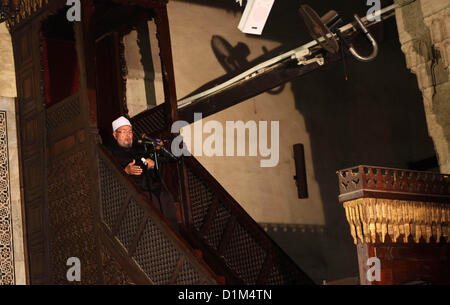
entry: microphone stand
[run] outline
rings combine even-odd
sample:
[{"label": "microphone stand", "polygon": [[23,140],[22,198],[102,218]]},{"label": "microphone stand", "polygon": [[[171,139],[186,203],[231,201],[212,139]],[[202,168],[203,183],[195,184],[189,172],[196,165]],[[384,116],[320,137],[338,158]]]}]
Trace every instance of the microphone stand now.
[{"label": "microphone stand", "polygon": [[[140,144],[143,144],[145,152],[145,156],[149,155],[148,154],[149,148],[148,150],[148,145],[152,145],[153,147],[153,153],[155,160],[155,167],[157,171],[157,178],[158,176],[161,182],[163,181],[159,172],[159,164],[155,145],[148,143],[143,142]],[[152,200],[152,195],[153,193],[151,188],[150,179],[152,179],[148,167],[144,165],[146,176],[146,182],[149,193],[150,198],[148,199]],[[160,196],[157,197],[160,211],[163,212]]]},{"label": "microphone stand", "polygon": [[[173,200],[175,204],[175,200],[169,190],[164,180],[160,171],[161,169],[159,165],[159,161],[157,149],[155,144],[152,144],[154,157],[155,167],[157,176],[159,179],[161,183],[161,190],[158,197],[159,204],[161,213],[168,219],[169,215],[165,215],[164,211],[162,207],[161,196],[163,191],[167,192],[168,196],[170,196]],[[177,172],[178,170],[178,161],[180,160],[177,160]],[[171,153],[170,156],[172,157]]]},{"label": "microphone stand", "polygon": [[[178,220],[178,215],[177,200],[180,201],[179,198],[174,198],[166,184],[162,176],[161,172],[160,161],[158,155],[158,151],[157,147],[159,142],[149,138],[145,139],[145,133],[138,142],[145,145],[145,151],[147,154],[147,145],[152,145],[153,149],[154,159],[156,172],[156,176],[159,178],[161,185],[161,189],[158,198],[160,210],[163,215],[169,220],[173,216],[175,217],[173,224],[177,229],[179,225]],[[161,199],[163,192],[166,192],[167,197],[173,202],[169,203],[174,205],[175,215],[170,215],[170,210],[167,211],[167,216],[164,212]],[[176,161],[177,165],[177,169],[178,181],[180,178],[180,171],[179,166],[183,159],[176,157],[162,145],[159,146],[159,150],[163,151],[165,153],[166,157]],[[147,184],[151,194],[152,194],[148,179],[147,179]],[[179,189],[178,197],[183,195],[182,194]],[[169,209],[171,207],[165,207]],[[178,183],[180,185],[179,180]]]}]

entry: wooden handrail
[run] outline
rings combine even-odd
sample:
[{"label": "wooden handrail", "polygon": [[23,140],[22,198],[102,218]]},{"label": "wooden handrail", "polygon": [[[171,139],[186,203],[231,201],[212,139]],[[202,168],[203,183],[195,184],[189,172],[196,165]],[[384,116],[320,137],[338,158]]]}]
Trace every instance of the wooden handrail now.
[{"label": "wooden handrail", "polygon": [[[140,191],[134,184],[129,176],[125,174],[123,170],[104,146],[98,144],[98,156],[100,195],[100,217],[102,229],[107,235],[102,238],[107,240],[107,245],[115,245],[112,250],[118,252],[122,257],[127,256],[127,262],[135,267],[134,271],[140,269],[148,279],[148,283],[163,284],[218,284],[217,277],[208,266],[197,254],[187,242],[175,231],[164,217]],[[152,273],[157,266],[158,274]],[[157,256],[163,256],[158,261]]]},{"label": "wooden handrail", "polygon": [[[191,232],[203,241],[207,249],[221,259],[223,263],[230,267],[239,278],[246,284],[312,284],[312,281],[295,263],[266,233],[239,204],[201,164],[193,157],[184,157],[187,198],[185,209],[189,211],[186,221]],[[200,208],[193,201],[190,191],[193,186],[189,184],[189,175],[195,175],[213,197],[210,204],[204,207],[206,214],[200,223],[194,221],[192,213]],[[248,253],[249,248],[241,249],[247,247],[246,242],[254,243],[253,251],[260,251],[261,261],[248,268],[248,264],[240,261],[256,253]],[[212,224],[218,208],[218,204],[224,213],[228,213],[229,217],[224,228],[215,228]],[[215,236],[221,236],[220,241],[214,246],[208,237],[215,230]],[[280,274],[280,278],[275,280],[275,273]],[[248,269],[243,270],[244,264]]]}]

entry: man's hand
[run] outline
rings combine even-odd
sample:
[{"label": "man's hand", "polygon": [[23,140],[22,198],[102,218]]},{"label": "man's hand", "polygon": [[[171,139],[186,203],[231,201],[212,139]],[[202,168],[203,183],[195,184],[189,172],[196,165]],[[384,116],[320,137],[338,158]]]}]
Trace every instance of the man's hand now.
[{"label": "man's hand", "polygon": [[125,168],[124,170],[127,174],[132,175],[141,175],[142,173],[142,168],[141,170],[140,166],[134,165],[135,164],[135,160],[132,161],[134,162],[129,163]]},{"label": "man's hand", "polygon": [[143,162],[146,165],[148,169],[150,169],[154,168],[155,164],[155,163],[152,159],[148,158]]}]

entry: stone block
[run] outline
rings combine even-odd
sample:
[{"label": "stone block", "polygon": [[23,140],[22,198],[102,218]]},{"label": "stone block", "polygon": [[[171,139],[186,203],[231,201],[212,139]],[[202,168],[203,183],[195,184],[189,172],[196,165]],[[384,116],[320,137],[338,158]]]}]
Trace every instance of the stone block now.
[{"label": "stone block", "polygon": [[423,13],[419,2],[414,2],[403,7],[399,8],[395,10],[396,14],[396,18],[399,35],[399,39],[402,44],[404,44],[412,40],[424,40],[428,39],[428,30],[424,24]]},{"label": "stone block", "polygon": [[401,46],[402,51],[405,55],[406,62],[409,69],[411,69],[417,66],[422,65],[429,61],[431,58],[431,47],[426,41],[418,39],[414,39],[416,40],[411,40]]},{"label": "stone block", "polygon": [[423,13],[423,17],[425,18],[432,15],[437,13],[446,8],[450,7],[450,1],[448,0],[420,0],[421,10],[422,8]]},{"label": "stone block", "polygon": [[450,72],[449,68],[450,66],[450,39],[446,39],[446,40],[438,44],[436,44],[436,48],[439,50],[442,61],[442,63],[449,74]]},{"label": "stone block", "polygon": [[418,83],[418,86],[420,90],[425,90],[423,89],[429,88],[433,86],[433,79],[431,75],[431,62],[428,62],[411,68],[411,73],[412,71],[416,75]]},{"label": "stone block", "polygon": [[15,71],[13,53],[12,45],[11,41],[11,37],[6,27],[5,23],[0,23],[0,59],[1,57],[0,66],[0,96],[9,97],[16,97],[17,95],[16,86]]},{"label": "stone block", "polygon": [[450,37],[450,7],[438,13],[424,19],[426,25],[430,31],[431,38],[433,44],[438,43]]}]

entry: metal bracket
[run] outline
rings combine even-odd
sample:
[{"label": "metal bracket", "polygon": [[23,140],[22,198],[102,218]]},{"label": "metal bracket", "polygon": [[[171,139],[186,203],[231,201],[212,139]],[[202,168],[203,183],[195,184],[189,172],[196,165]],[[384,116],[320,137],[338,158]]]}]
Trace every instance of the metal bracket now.
[{"label": "metal bracket", "polygon": [[306,59],[300,60],[299,59],[297,65],[308,65],[312,63],[316,63],[320,66],[324,65],[325,61],[323,57],[324,56],[319,55],[315,57],[307,60]]},{"label": "metal bracket", "polygon": [[307,65],[312,63],[316,63],[321,66],[324,65],[324,59],[322,55],[320,55],[320,54],[313,58],[307,59],[305,57],[311,54],[309,49],[303,49],[293,54],[291,58],[294,59],[294,58],[297,59],[298,63],[296,64],[301,65]]},{"label": "metal bracket", "polygon": [[357,14],[355,14],[354,17],[357,23],[360,27],[371,43],[373,47],[372,52],[369,56],[363,56],[358,53],[353,46],[354,45],[350,45],[349,50],[354,57],[360,61],[364,62],[368,62],[374,60],[378,53],[378,45],[376,41],[372,35],[367,29]]}]

